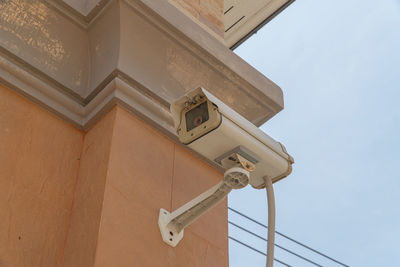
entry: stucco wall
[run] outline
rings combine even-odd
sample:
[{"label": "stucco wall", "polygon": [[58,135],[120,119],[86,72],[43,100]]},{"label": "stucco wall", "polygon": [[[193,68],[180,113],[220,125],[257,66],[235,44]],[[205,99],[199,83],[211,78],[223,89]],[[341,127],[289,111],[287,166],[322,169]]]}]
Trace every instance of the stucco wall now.
[{"label": "stucco wall", "polygon": [[0,85],[0,267],[29,266],[56,266],[62,254],[68,227],[74,189],[78,174],[83,137],[83,133],[18,95]]},{"label": "stucco wall", "polygon": [[107,114],[95,125],[85,135],[77,184],[74,196],[74,202],[71,214],[70,225],[64,255],[60,262],[65,266],[94,266],[94,261],[99,231],[100,220],[102,213],[105,186],[108,169],[113,130],[115,118],[115,109]]},{"label": "stucco wall", "polygon": [[71,229],[68,239],[65,257],[65,266],[210,266],[228,266],[227,214],[226,201],[185,230],[185,236],[181,243],[175,248],[170,247],[162,241],[158,228],[158,214],[160,208],[175,209],[189,200],[218,182],[222,178],[220,173],[199,160],[146,123],[119,107],[116,107],[91,129],[85,138],[83,157],[72,216]]},{"label": "stucco wall", "polygon": [[116,107],[116,116],[111,148],[99,235],[95,266],[216,266],[220,267],[228,265],[227,215],[226,201],[217,206],[214,210],[186,229],[184,238],[175,249],[167,245],[162,241],[158,228],[158,214],[161,207],[171,210],[176,208],[219,182],[222,178],[220,173],[202,162],[154,129],[121,108]]},{"label": "stucco wall", "polygon": [[175,249],[162,242],[157,223],[159,208],[175,209],[220,181],[222,175],[144,122],[117,105],[86,133],[83,133],[6,88],[0,86],[0,218],[0,266],[153,266],[228,266],[227,213],[227,204],[226,200],[185,230],[185,237]]},{"label": "stucco wall", "polygon": [[203,24],[211,29],[220,36],[223,37],[224,31],[223,15],[224,1],[222,0],[171,0],[169,1],[186,12],[185,13],[191,17],[196,21]]}]

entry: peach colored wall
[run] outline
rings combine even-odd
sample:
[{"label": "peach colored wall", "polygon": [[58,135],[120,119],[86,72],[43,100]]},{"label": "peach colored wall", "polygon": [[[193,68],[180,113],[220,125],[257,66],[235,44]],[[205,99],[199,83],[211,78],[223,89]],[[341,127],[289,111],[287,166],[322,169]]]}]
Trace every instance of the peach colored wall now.
[{"label": "peach colored wall", "polygon": [[83,133],[52,115],[36,105],[0,85],[0,267],[36,266],[55,266],[61,256],[65,240],[73,197],[74,186],[77,178],[83,137]]},{"label": "peach colored wall", "polygon": [[188,201],[217,183],[223,178],[221,174],[192,155],[148,125],[123,109],[117,107],[104,197],[95,262],[95,267],[116,266],[164,266],[228,266],[227,213],[227,201],[218,205],[215,209],[185,230],[185,236],[175,249],[167,245],[162,240],[158,228],[158,214],[161,207],[171,210]]},{"label": "peach colored wall", "polygon": [[74,200],[68,237],[64,255],[61,261],[66,266],[94,266],[99,226],[102,209],[106,179],[108,169],[111,144],[116,111],[114,109],[106,115],[86,133],[83,145],[82,156],[77,185]]},{"label": "peach colored wall", "polygon": [[187,14],[199,22],[206,25],[219,35],[223,37],[224,29],[223,16],[224,0],[170,0],[175,4],[187,12]]},{"label": "peach colored wall", "polygon": [[0,267],[29,266],[78,266],[138,266],[142,267],[151,266],[228,266],[227,213],[227,201],[223,202],[186,229],[184,238],[175,249],[163,243],[157,226],[159,208],[175,209],[220,181],[222,175],[144,122],[120,107],[116,106],[85,134],[8,89],[0,86],[0,219]]},{"label": "peach colored wall", "polygon": [[119,107],[115,107],[85,134],[8,89],[0,86],[0,219],[0,267],[29,266],[78,266],[144,266],[228,266],[227,211],[227,201],[223,202],[186,229],[184,238],[175,249],[162,242],[157,223],[159,208],[175,209],[220,181],[221,174],[138,118]]}]

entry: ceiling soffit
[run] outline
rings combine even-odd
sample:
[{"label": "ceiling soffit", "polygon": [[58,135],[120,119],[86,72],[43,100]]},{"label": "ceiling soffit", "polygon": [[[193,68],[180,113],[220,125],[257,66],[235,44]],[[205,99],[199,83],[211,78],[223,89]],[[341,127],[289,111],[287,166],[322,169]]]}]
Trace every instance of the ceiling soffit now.
[{"label": "ceiling soffit", "polygon": [[234,49],[255,33],[262,27],[292,3],[295,1],[293,0],[224,0],[224,8],[223,21],[225,26],[224,39],[227,47]]}]

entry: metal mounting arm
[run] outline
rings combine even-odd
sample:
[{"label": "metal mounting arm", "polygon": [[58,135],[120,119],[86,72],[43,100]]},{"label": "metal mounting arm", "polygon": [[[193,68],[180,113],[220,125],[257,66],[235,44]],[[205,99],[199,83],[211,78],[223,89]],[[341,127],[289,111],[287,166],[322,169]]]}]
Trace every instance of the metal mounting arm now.
[{"label": "metal mounting arm", "polygon": [[232,189],[237,189],[245,187],[249,181],[249,172],[243,168],[239,167],[233,167],[225,172],[223,181],[219,183],[176,210],[170,213],[164,209],[160,209],[159,218],[158,222],[161,234],[164,241],[171,246],[175,247],[183,237],[184,232],[184,228],[192,223],[203,214],[216,205],[230,193]]}]

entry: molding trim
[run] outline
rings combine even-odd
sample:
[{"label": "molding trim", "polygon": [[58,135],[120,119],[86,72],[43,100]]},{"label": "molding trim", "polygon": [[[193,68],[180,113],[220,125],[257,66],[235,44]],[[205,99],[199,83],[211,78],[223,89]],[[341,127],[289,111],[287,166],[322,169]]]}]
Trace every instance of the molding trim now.
[{"label": "molding trim", "polygon": [[63,15],[68,17],[82,27],[86,29],[89,27],[96,17],[98,17],[101,13],[113,0],[102,0],[86,15],[83,14],[72,7],[69,4],[62,0],[44,0],[48,5],[59,11]]},{"label": "molding trim", "polygon": [[146,118],[163,129],[163,132],[170,136],[175,136],[175,132],[173,126],[173,121],[169,111],[169,105],[156,97],[152,97],[143,90],[143,86],[135,81],[130,80],[126,80],[125,75],[115,70],[109,81],[99,93],[95,95],[91,101],[84,105],[75,101],[61,92],[55,90],[45,82],[31,73],[20,68],[12,62],[4,58],[0,57],[0,83],[6,87],[29,99],[66,120],[81,130],[87,130],[100,118],[99,114],[104,113],[104,109],[118,103],[134,113]]},{"label": "molding trim", "polygon": [[86,105],[79,104],[63,94],[55,90],[53,90],[44,82],[30,73],[22,69],[5,59],[0,57],[0,83],[24,97],[36,103],[52,113],[83,131],[87,131],[117,104],[141,119],[168,137],[188,151],[222,173],[225,171],[219,165],[180,143],[174,129],[173,119],[168,106],[146,94],[141,88],[138,82],[135,86],[133,81],[125,81],[123,75],[117,75],[111,79],[105,87]]}]

